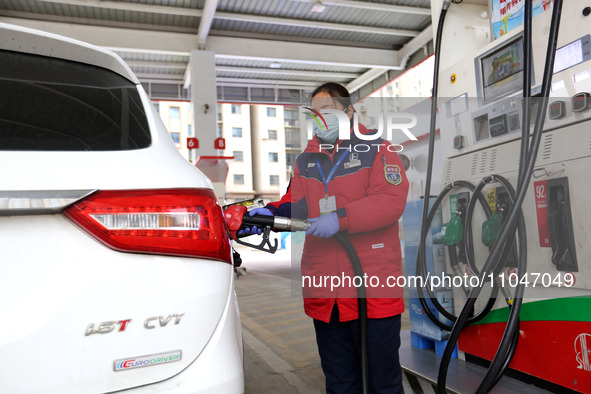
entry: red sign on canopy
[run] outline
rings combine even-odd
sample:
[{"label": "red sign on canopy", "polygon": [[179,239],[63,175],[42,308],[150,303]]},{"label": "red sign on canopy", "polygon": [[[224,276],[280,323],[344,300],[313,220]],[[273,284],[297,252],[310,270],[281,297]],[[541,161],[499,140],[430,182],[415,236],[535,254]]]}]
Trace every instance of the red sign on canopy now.
[{"label": "red sign on canopy", "polygon": [[223,150],[226,148],[226,144],[225,139],[220,137],[220,138],[215,139],[214,144],[215,149],[218,149]]},{"label": "red sign on canopy", "polygon": [[199,142],[197,138],[193,137],[189,137],[188,139],[187,137],[187,148],[190,149],[195,149],[199,148]]}]

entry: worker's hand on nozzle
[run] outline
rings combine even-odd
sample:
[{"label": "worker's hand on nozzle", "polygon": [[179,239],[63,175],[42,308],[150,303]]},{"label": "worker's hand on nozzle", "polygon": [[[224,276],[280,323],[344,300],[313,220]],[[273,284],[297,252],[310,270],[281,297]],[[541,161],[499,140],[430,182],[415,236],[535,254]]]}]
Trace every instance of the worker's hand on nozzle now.
[{"label": "worker's hand on nozzle", "polygon": [[[262,234],[263,229],[255,226],[251,226],[239,231],[238,234],[242,236],[245,236],[258,234],[258,235]],[[248,212],[249,217],[253,217],[254,215],[258,215],[273,216],[273,214],[269,209],[265,208],[255,208]]]},{"label": "worker's hand on nozzle", "polygon": [[309,218],[308,221],[312,222],[312,225],[306,232],[307,235],[311,235],[322,238],[329,238],[336,234],[339,230],[339,223],[337,214],[334,212],[322,215],[316,218]]},{"label": "worker's hand on nozzle", "polygon": [[250,210],[248,213],[250,217],[257,215],[273,216],[273,214],[270,209],[264,208],[257,208]]}]

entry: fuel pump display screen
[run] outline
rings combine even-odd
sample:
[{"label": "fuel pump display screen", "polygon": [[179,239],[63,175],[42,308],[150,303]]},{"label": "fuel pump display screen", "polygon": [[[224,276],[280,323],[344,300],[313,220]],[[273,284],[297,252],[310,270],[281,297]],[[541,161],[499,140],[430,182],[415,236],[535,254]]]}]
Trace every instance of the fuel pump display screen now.
[{"label": "fuel pump display screen", "polygon": [[523,38],[518,39],[484,56],[480,59],[481,65],[483,93],[485,102],[496,98],[518,89],[522,86],[523,78]]},{"label": "fuel pump display screen", "polygon": [[579,39],[558,49],[556,54],[553,73],[557,73],[567,69],[583,62],[591,59],[590,48],[591,50],[590,35],[587,35]]},{"label": "fuel pump display screen", "polygon": [[583,62],[583,53],[581,40],[578,40],[568,45],[563,47],[556,51],[556,54],[554,66],[554,74],[580,63]]}]

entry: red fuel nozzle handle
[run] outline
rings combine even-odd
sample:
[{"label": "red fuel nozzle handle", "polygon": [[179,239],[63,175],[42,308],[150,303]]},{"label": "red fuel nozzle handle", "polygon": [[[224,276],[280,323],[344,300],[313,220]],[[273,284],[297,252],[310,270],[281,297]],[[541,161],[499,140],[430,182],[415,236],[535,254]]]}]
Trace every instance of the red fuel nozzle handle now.
[{"label": "red fuel nozzle handle", "polygon": [[247,215],[247,208],[244,206],[236,205],[232,205],[224,210],[224,216],[229,230],[231,235],[232,239],[237,240],[237,231],[241,228],[244,215]]},{"label": "red fuel nozzle handle", "polygon": [[276,216],[258,215],[250,216],[249,217],[246,206],[232,205],[224,211],[225,218],[233,239],[236,239],[236,232],[243,226],[251,226],[268,227],[275,231],[305,231],[313,224],[306,220]]},{"label": "red fuel nozzle handle", "polygon": [[[277,239],[274,239],[274,244],[271,243],[269,237],[269,233],[273,223],[273,216],[255,215],[255,217],[249,217],[246,206],[236,205],[231,205],[225,209],[224,214],[228,228],[228,229],[233,240],[240,244],[270,253],[274,253],[278,248],[278,243]],[[237,233],[242,227],[257,226],[264,227],[262,242],[258,245],[242,241]]]}]

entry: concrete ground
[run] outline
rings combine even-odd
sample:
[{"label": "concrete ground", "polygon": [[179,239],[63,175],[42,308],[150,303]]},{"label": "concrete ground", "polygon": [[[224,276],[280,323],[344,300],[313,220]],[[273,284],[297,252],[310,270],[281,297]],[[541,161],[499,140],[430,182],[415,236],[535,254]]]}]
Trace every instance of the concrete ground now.
[{"label": "concrete ground", "polygon": [[[289,251],[279,250],[275,255],[239,246],[238,250],[242,257],[246,274],[238,277],[235,285],[240,307],[243,330],[244,343],[245,393],[299,393],[304,394],[325,393],[324,376],[321,369],[312,320],[304,314],[302,296],[292,289],[291,271],[291,257]],[[409,329],[408,313],[403,313],[402,330]]]}]

